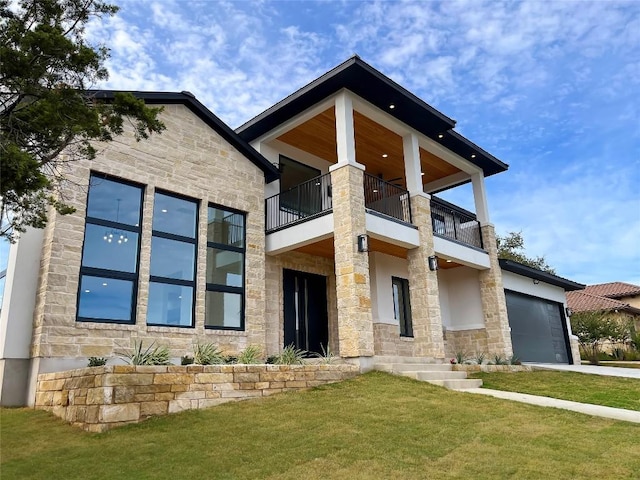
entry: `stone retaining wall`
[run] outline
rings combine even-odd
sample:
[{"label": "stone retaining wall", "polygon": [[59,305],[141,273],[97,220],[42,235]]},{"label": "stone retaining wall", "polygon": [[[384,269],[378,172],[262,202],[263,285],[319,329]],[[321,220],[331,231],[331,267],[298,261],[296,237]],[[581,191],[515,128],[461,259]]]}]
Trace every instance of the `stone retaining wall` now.
[{"label": "stone retaining wall", "polygon": [[49,411],[75,426],[94,432],[102,432],[114,427],[137,422],[151,416],[168,414],[190,409],[205,408],[227,402],[265,396],[286,391],[304,389],[355,377],[359,372],[357,367],[352,365],[221,365],[193,366],[106,366],[81,369],[38,375],[35,408]]}]

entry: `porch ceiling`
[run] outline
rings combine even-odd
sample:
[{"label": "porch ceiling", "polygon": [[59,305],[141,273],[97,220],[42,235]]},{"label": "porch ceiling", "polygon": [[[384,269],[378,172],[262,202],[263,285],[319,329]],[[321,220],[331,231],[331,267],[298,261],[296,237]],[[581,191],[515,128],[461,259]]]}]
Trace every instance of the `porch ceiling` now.
[{"label": "porch ceiling", "polygon": [[[294,250],[303,253],[333,259],[334,257],[334,238],[329,238],[324,240],[300,247]],[[408,250],[405,248],[395,245],[370,237],[369,240],[369,251],[375,251],[406,259]]]},{"label": "porch ceiling", "polygon": [[[402,140],[400,136],[358,112],[354,110],[354,121],[356,156],[356,161],[364,165],[368,173],[377,176],[406,188]],[[281,135],[278,140],[333,163],[337,163],[337,151],[335,127],[335,112],[333,106],[295,128]],[[422,183],[428,183],[462,171],[461,170],[421,148],[420,152],[421,166],[424,173]]]}]

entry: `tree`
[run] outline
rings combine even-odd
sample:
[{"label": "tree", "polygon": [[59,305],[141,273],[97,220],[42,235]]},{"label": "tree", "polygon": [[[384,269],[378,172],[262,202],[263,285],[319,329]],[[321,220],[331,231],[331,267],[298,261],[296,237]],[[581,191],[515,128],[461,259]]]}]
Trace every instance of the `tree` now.
[{"label": "tree", "polygon": [[61,214],[71,213],[75,210],[64,202],[65,172],[77,159],[95,159],[96,149],[91,142],[106,142],[123,133],[125,120],[132,124],[137,140],[146,139],[153,132],[159,133],[166,127],[158,118],[161,108],[150,108],[131,94],[120,93],[111,101],[99,101],[89,89],[97,82],[109,78],[104,63],[109,56],[106,46],[90,46],[84,38],[85,26],[90,19],[113,15],[119,8],[97,0],[21,0],[17,6],[10,6],[8,0],[0,0],[0,167],[1,176],[0,189],[1,210],[0,235],[12,241],[16,232],[24,231],[27,226],[42,228],[46,225],[48,207],[52,206]]},{"label": "tree", "polygon": [[547,264],[544,256],[534,257],[528,257],[524,251],[524,240],[521,232],[509,232],[506,236],[496,236],[498,254],[498,258],[512,260],[537,269],[545,271],[555,275],[555,270]]},{"label": "tree", "polygon": [[612,343],[624,343],[629,341],[632,337],[633,333],[632,323],[627,319],[623,319],[612,317],[607,311],[599,310],[594,311],[586,311],[573,313],[570,318],[572,333],[577,336],[580,344],[583,350],[586,354],[590,363],[598,365],[599,361],[599,356],[603,342],[608,341]]}]

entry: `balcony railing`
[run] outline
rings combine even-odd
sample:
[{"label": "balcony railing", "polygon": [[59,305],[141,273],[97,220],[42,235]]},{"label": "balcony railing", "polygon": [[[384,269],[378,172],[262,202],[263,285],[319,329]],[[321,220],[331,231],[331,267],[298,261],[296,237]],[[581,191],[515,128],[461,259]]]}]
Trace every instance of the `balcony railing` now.
[{"label": "balcony railing", "polygon": [[433,231],[434,234],[455,240],[459,242],[479,248],[483,248],[482,238],[480,230],[480,225],[475,216],[469,212],[449,203],[435,197],[431,197],[431,211]]},{"label": "balcony railing", "polygon": [[307,181],[290,189],[265,199],[265,228],[267,233],[304,221],[328,212],[332,210],[331,174],[325,174]]},{"label": "balcony railing", "polygon": [[406,223],[411,223],[411,216],[410,199],[408,191],[396,185],[392,184],[372,175],[364,173],[364,188],[365,208],[384,214]]}]

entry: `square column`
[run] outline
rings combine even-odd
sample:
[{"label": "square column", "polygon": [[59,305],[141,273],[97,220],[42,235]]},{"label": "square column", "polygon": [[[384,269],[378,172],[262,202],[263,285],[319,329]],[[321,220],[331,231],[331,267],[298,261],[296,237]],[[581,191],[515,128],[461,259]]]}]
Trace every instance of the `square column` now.
[{"label": "square column", "polygon": [[508,357],[513,354],[511,338],[501,271],[498,260],[495,232],[493,225],[486,224],[481,226],[481,232],[484,248],[488,252],[490,261],[490,269],[480,271],[479,275],[482,307],[484,316],[487,339],[488,355],[502,355]]},{"label": "square column", "polygon": [[403,137],[403,150],[405,173],[407,185],[407,189],[411,195],[423,192],[422,177],[419,148],[419,143],[417,135],[413,133],[409,133]]},{"label": "square column", "polygon": [[357,235],[366,234],[366,223],[364,199],[363,176],[364,170],[361,166],[336,164],[330,168],[332,185],[333,199],[334,234],[336,284],[338,319],[339,353],[341,357],[363,357],[372,356],[374,352],[374,342],[368,252],[358,252],[357,243]]},{"label": "square column", "polygon": [[420,240],[420,246],[408,251],[409,273],[409,285],[414,338],[414,355],[439,359],[444,359],[444,343],[440,305],[437,272],[429,270],[428,257],[433,255],[434,249],[430,204],[430,195],[420,193],[411,196],[412,221],[418,228]]}]

